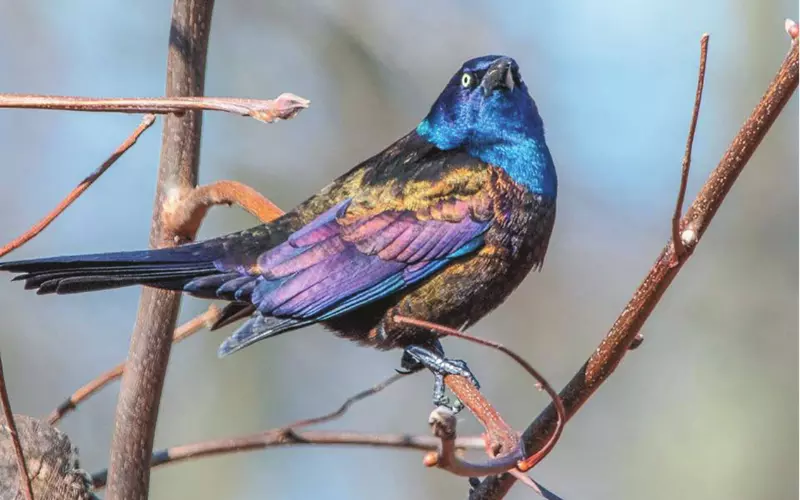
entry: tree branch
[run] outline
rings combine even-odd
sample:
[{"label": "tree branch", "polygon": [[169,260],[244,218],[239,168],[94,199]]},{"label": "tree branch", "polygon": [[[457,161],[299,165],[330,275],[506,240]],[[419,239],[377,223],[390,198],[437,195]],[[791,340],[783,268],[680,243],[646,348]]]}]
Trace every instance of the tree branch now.
[{"label": "tree branch", "polygon": [[40,233],[62,213],[79,197],[109,168],[129,149],[134,145],[143,132],[147,130],[155,121],[155,115],[149,114],[144,117],[139,125],[131,134],[111,155],[104,163],[82,181],[47,215],[22,235],[0,248],[0,257],[5,255],[22,246]]},{"label": "tree branch", "polygon": [[[334,420],[344,415],[353,404],[377,393],[407,375],[396,374],[381,382],[347,399],[338,409],[321,416],[297,421],[284,427],[246,436],[210,441],[164,449],[153,453],[150,464],[151,468],[185,460],[280,446],[304,444],[325,445],[354,445],[428,451],[434,454],[432,459],[430,453],[423,462],[428,466],[437,465],[459,475],[470,475],[469,473],[487,473],[506,470],[515,466],[515,459],[484,464],[472,464],[461,459],[455,454],[457,450],[485,448],[485,440],[481,437],[455,438],[455,419],[451,414],[449,422],[451,432],[446,436],[428,437],[424,436],[385,434],[368,434],[338,431],[334,432],[317,431],[299,432],[297,429]],[[556,495],[526,476],[520,474],[520,479],[542,496],[550,500],[561,500]],[[92,483],[95,490],[105,487],[108,473],[104,470],[92,475]],[[432,419],[436,414],[440,409],[432,412]],[[440,463],[431,463],[433,459]],[[437,421],[430,420],[432,425]]]},{"label": "tree branch", "polygon": [[161,114],[182,114],[188,111],[198,111],[205,110],[226,112],[249,117],[267,123],[294,117],[297,113],[308,107],[310,101],[290,93],[285,93],[272,100],[267,100],[221,97],[187,97],[171,96],[163,98],[98,98],[71,96],[59,96],[28,94],[0,94],[0,108],[14,108],[95,112],[144,113]]},{"label": "tree branch", "polygon": [[26,500],[34,500],[30,480],[22,446],[20,442],[6,386],[3,369],[2,360],[0,356],[0,404],[3,412],[14,451],[18,469],[19,481],[19,488],[25,496]]},{"label": "tree branch", "polygon": [[[149,460],[151,455],[160,399],[181,297],[179,292],[145,288],[142,293],[137,318],[131,340],[128,362],[123,374],[111,450],[108,500],[146,500],[149,487]],[[171,196],[188,192],[196,185],[200,148],[201,112],[191,111],[180,116],[168,115],[164,121],[163,139],[150,241],[152,247],[173,246],[178,229],[164,223],[164,213]],[[167,97],[203,95],[207,47],[214,0],[174,0],[169,41],[166,92]]]},{"label": "tree branch", "polygon": [[[347,445],[394,448],[411,450],[430,451],[436,450],[439,443],[438,439],[432,436],[420,436],[405,434],[369,434],[357,432],[337,431],[295,431],[282,428],[245,436],[215,440],[169,448],[155,452],[152,457],[151,468],[187,460],[244,451],[251,451],[291,445]],[[456,446],[461,449],[483,449],[484,443],[483,438],[476,436],[457,439]],[[105,487],[107,471],[101,471],[92,475],[94,488]]]},{"label": "tree branch", "polygon": [[[404,435],[374,435],[345,432],[317,432],[299,433],[297,429],[334,420],[344,415],[352,405],[368,397],[376,394],[395,382],[405,377],[405,374],[395,374],[382,382],[356,394],[345,401],[338,409],[321,416],[297,421],[283,427],[247,436],[217,440],[175,447],[154,453],[151,460],[151,467],[193,458],[293,444],[341,444],[383,446],[428,450],[436,449],[437,440],[425,437]],[[476,437],[460,441],[461,445],[476,448],[483,448],[483,438]],[[107,471],[102,471],[93,475],[93,483],[96,488],[104,487]]]},{"label": "tree branch", "polygon": [[[715,214],[746,164],[798,86],[798,44],[795,36],[788,54],[760,102],[740,130],[681,221],[681,235],[686,253],[683,259],[674,259],[674,247],[671,240],[667,243],[652,268],[597,349],[560,393],[569,418],[573,416],[611,374],[621,361],[638,332],[686,261],[691,255]],[[527,448],[535,448],[552,434],[557,419],[555,409],[551,403],[523,433],[523,440]],[[509,474],[487,477],[470,495],[471,500],[493,500],[503,498],[513,485],[515,478]],[[792,32],[787,22],[787,31]]]}]

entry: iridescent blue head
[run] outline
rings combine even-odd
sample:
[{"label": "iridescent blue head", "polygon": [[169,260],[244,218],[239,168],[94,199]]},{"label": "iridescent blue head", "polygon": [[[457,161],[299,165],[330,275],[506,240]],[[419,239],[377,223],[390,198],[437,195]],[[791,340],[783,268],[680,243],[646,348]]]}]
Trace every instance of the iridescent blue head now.
[{"label": "iridescent blue head", "polygon": [[557,190],[557,179],[554,165],[545,140],[543,123],[536,106],[521,78],[517,63],[509,57],[492,55],[468,60],[452,78],[431,108],[430,112],[417,128],[417,133],[444,151],[462,147],[471,155],[505,170],[514,181],[541,195],[555,198]]}]

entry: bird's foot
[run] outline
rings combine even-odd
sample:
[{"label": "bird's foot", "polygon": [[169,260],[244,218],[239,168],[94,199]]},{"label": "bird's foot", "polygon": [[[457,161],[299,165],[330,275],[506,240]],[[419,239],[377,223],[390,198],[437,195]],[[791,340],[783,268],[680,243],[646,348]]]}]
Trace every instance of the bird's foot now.
[{"label": "bird's foot", "polygon": [[456,375],[466,377],[476,388],[480,388],[479,382],[463,360],[446,358],[438,341],[432,348],[419,345],[413,345],[406,347],[401,362],[401,369],[396,371],[405,374],[410,374],[425,368],[429,369],[434,375],[433,402],[435,406],[443,406],[456,413],[464,408],[464,403],[455,397],[452,401],[445,395],[445,388],[444,377],[448,375]]}]

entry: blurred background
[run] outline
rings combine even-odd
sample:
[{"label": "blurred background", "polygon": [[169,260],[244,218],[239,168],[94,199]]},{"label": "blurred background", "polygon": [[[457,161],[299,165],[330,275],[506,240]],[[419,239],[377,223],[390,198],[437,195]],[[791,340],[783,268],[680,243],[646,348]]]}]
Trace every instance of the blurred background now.
[{"label": "blurred background", "polygon": [[[229,178],[250,184],[288,209],[358,162],[374,154],[416,125],[462,60],[491,52],[515,57],[544,118],[560,181],[558,219],[544,270],[528,278],[507,303],[471,331],[515,348],[561,388],[597,345],[667,240],[695,87],[701,33],[711,33],[708,72],[687,197],[690,201],[762,94],[789,47],[783,18],[799,16],[794,0],[483,2],[461,0],[379,3],[363,0],[216,2],[205,89],[208,95],[271,98],[287,90],[312,100],[312,106],[293,121],[271,125],[218,113],[205,114],[200,181]],[[795,95],[748,166],[700,246],[644,328],[645,344],[629,357],[569,425],[556,449],[532,475],[566,499],[796,498],[798,466],[798,101]],[[385,378],[398,366],[400,353],[365,350],[314,327],[264,342],[222,361],[215,350],[230,330],[196,335],[173,350],[156,437],[156,448],[254,432],[330,411],[351,395]],[[0,0],[0,92],[117,96],[162,96],[171,2]],[[231,455],[165,467],[152,474],[152,499],[465,498],[468,481],[421,466],[421,453],[363,448],[297,447]],[[139,294],[136,288],[67,297],[38,297],[0,278],[0,344],[15,412],[43,417],[76,388],[126,357]],[[0,113],[0,242],[9,241],[39,219],[119,144],[140,121],[134,116],[2,109]],[[142,248],[147,243],[160,141],[157,125],[50,228],[11,258]],[[431,377],[418,374],[355,406],[346,417],[324,428],[427,434]],[[467,359],[507,421],[522,429],[547,401],[503,355],[448,339],[448,355]],[[80,449],[83,466],[91,472],[107,465],[118,384],[114,384],[59,424]],[[219,235],[256,224],[239,209],[217,208],[208,217],[200,237]],[[202,311],[208,304],[190,297],[183,302],[183,321]],[[464,412],[461,433],[479,432],[480,427]],[[530,498],[532,493],[517,485],[509,498]]]}]

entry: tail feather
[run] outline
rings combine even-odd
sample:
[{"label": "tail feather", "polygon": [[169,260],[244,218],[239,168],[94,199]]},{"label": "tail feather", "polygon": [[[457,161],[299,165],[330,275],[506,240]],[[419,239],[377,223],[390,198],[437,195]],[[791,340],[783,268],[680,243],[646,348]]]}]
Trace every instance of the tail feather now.
[{"label": "tail feather", "polygon": [[217,319],[211,326],[209,330],[213,331],[233,323],[251,315],[257,311],[254,305],[248,302],[231,302],[224,307],[220,315]]},{"label": "tail feather", "polygon": [[37,289],[37,294],[66,294],[101,290],[141,284],[166,289],[181,290],[184,285],[195,278],[219,273],[213,262],[214,258],[195,245],[173,249],[168,249],[59,257],[0,263],[0,271],[8,271],[22,273],[13,280],[25,280],[25,289]]},{"label": "tail feather", "polygon": [[314,320],[300,320],[288,318],[280,318],[265,316],[259,314],[255,314],[240,327],[219,346],[218,353],[218,357],[224,357],[263,339],[275,336],[317,322]]}]

